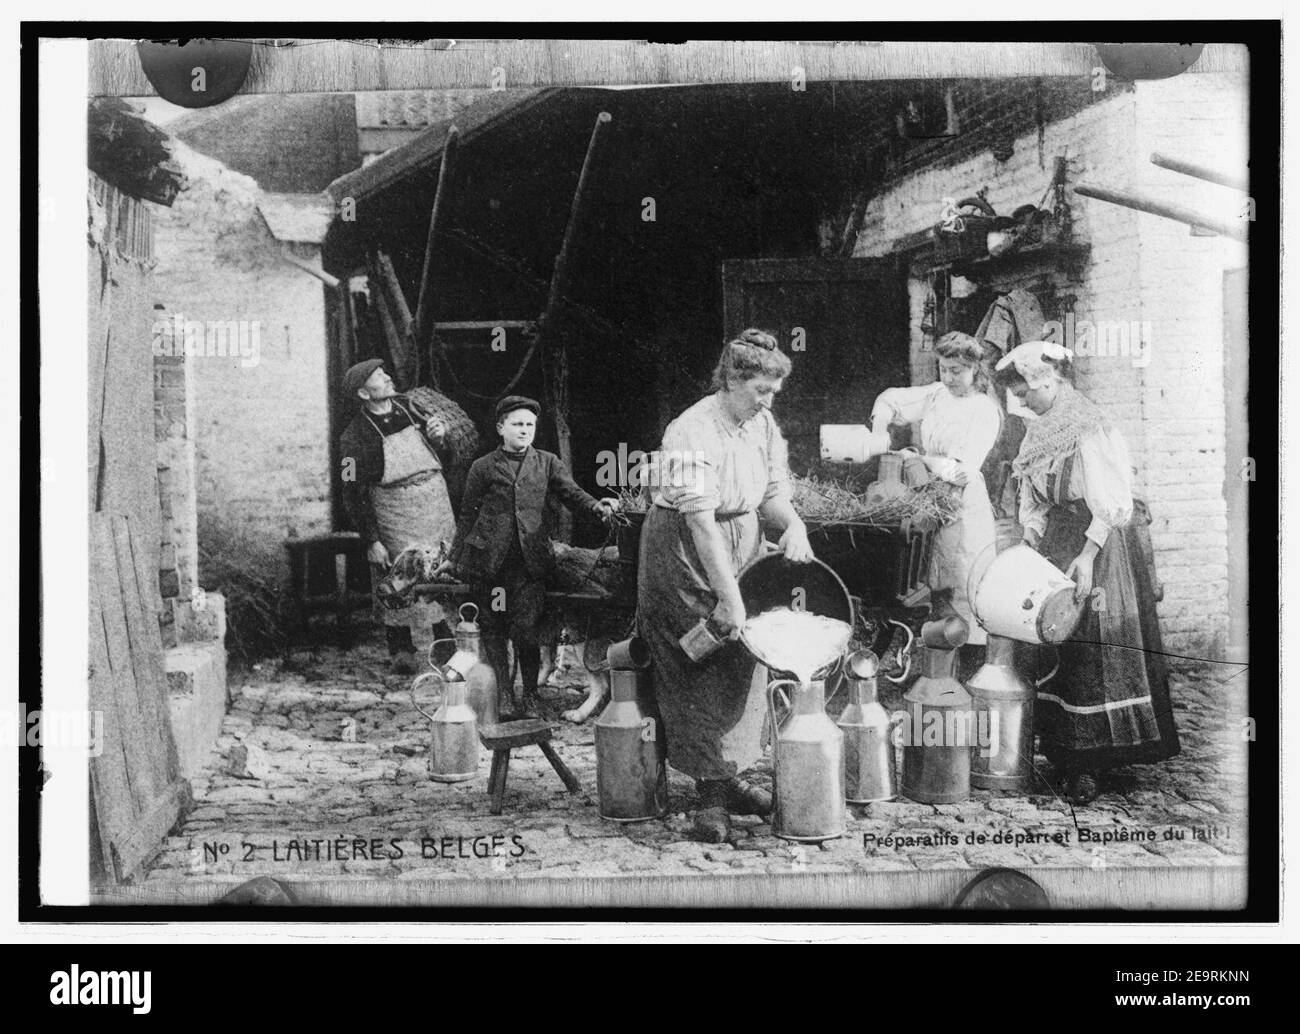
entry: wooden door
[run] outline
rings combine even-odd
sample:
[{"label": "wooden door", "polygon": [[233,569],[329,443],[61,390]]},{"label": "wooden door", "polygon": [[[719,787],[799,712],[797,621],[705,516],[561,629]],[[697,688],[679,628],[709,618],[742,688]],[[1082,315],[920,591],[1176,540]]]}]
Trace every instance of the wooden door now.
[{"label": "wooden door", "polygon": [[167,683],[158,621],[145,600],[157,587],[138,579],[139,555],[143,547],[126,515],[91,514],[90,645],[89,700],[91,712],[102,720],[102,739],[90,764],[95,829],[91,840],[100,850],[97,868],[115,882],[127,881],[151,855],[191,800],[190,784],[181,777],[168,708]]},{"label": "wooden door", "polygon": [[869,423],[872,402],[882,389],[910,384],[906,289],[902,267],[891,259],[764,259],[726,261],[722,268],[725,328],[730,335],[752,326],[772,331],[795,362],[792,372],[773,409],[790,446],[791,469],[806,474],[819,459],[819,428],[822,423]]}]

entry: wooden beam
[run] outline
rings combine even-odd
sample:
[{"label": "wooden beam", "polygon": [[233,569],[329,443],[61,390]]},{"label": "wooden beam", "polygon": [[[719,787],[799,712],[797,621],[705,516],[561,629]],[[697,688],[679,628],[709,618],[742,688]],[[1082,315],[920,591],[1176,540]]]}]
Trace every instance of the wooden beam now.
[{"label": "wooden beam", "polygon": [[1074,188],[1074,193],[1084,197],[1100,200],[1181,222],[1195,228],[1204,228],[1221,235],[1242,241],[1248,239],[1246,223],[1236,224],[1189,208],[1141,195],[1078,183]]},{"label": "wooden beam", "polygon": [[478,330],[502,328],[507,329],[523,329],[533,324],[534,320],[504,319],[500,320],[436,321],[431,326],[436,330]]},{"label": "wooden beam", "polygon": [[[612,120],[610,113],[602,111],[597,115],[571,204],[569,217],[551,278],[545,310],[539,324],[542,352],[543,394],[555,424],[558,455],[565,466],[571,469],[572,460],[571,433],[568,422],[569,404],[569,369],[567,349],[563,336],[554,323],[567,282],[569,263],[602,131]],[[566,511],[561,518],[559,532],[566,541],[571,535],[571,518]]]},{"label": "wooden beam", "polygon": [[[1064,76],[1085,80],[1099,61],[1092,43],[928,40],[857,42],[838,41],[696,40],[670,44],[644,40],[492,39],[451,46],[444,40],[378,45],[376,40],[295,39],[282,46],[255,46],[248,75],[238,94],[454,89],[491,82],[494,69],[511,69],[511,87],[709,83],[789,82],[792,68],[804,69],[807,82]],[[88,46],[88,93],[150,98],[158,94],[145,75],[131,39],[91,40]],[[1195,73],[1249,72],[1249,54],[1240,45],[1207,44],[1195,66]]]},{"label": "wooden beam", "polygon": [[[431,337],[429,323],[431,319],[433,306],[432,285],[436,238],[450,191],[450,185],[459,144],[459,130],[453,124],[448,130],[440,159],[440,165],[433,204],[431,208],[426,236],[426,245],[422,264],[415,319],[415,347],[418,355],[422,355],[429,346]],[[437,367],[431,357],[431,365],[436,387]]]},{"label": "wooden beam", "polygon": [[407,358],[404,351],[404,342],[389,311],[385,298],[380,290],[374,289],[370,294],[372,307],[378,315],[383,332],[383,351],[391,371],[399,382],[399,390],[405,390],[410,386],[407,382]]},{"label": "wooden beam", "polygon": [[612,115],[602,111],[597,116],[590,138],[589,143],[571,205],[569,217],[551,278],[545,314],[548,318],[554,314],[567,280],[568,267],[573,241],[577,231],[582,202],[586,191],[602,128],[612,122]]},{"label": "wooden beam", "polygon": [[1249,176],[1229,173],[1156,152],[1151,154],[1150,161],[1156,166],[1216,184],[1244,191],[1249,189]]},{"label": "wooden beam", "polygon": [[283,261],[315,277],[333,289],[337,289],[341,286],[339,279],[294,254],[286,248],[281,251],[281,257]]},{"label": "wooden beam", "polygon": [[339,293],[339,303],[341,318],[341,326],[339,383],[342,384],[342,374],[357,361],[360,344],[356,310],[350,286],[350,278],[344,278],[341,282],[341,289]]},{"label": "wooden beam", "polygon": [[390,259],[384,251],[377,249],[375,264],[388,305],[388,310],[394,322],[396,330],[403,340],[404,361],[407,365],[408,389],[420,383],[421,360],[419,352],[415,345],[414,323],[405,296]]}]

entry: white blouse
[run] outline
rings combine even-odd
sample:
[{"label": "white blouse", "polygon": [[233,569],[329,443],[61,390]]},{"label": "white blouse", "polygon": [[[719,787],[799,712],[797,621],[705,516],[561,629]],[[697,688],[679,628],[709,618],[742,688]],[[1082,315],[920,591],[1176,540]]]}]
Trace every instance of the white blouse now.
[{"label": "white blouse", "polygon": [[[1060,501],[1067,502],[1083,499],[1093,516],[1085,535],[1099,546],[1104,545],[1112,528],[1126,525],[1133,515],[1132,472],[1129,451],[1120,431],[1098,429],[1080,437],[1072,453],[1065,453],[1053,462],[1049,472],[1059,477],[1061,469],[1071,454],[1075,457],[1067,485]],[[1019,500],[1019,521],[1026,530],[1032,529],[1040,535],[1045,532],[1048,512],[1057,499],[1050,499],[1026,476],[1021,482]]]},{"label": "white blouse", "polygon": [[738,425],[723,408],[716,392],[692,405],[667,426],[656,466],[657,481],[651,481],[653,503],[687,514],[711,510],[727,515],[753,511],[771,498],[791,498],[787,445],[770,411],[766,409]]},{"label": "white blouse", "polygon": [[957,398],[939,381],[927,385],[886,389],[878,396],[872,410],[872,423],[879,416],[885,417],[890,424],[920,423],[920,444],[925,451],[923,458],[931,472],[940,479],[951,481],[959,470],[965,472],[969,480],[980,476],[980,468],[997,440],[1001,426],[1001,414],[997,405],[987,394],[976,392]]}]

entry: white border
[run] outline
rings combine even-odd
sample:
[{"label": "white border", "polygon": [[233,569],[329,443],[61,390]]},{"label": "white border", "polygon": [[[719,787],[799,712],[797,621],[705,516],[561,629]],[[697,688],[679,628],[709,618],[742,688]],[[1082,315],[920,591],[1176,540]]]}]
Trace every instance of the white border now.
[{"label": "white border", "polygon": [[[52,475],[43,498],[46,584],[60,595],[47,629],[77,629],[77,648],[61,641],[54,655],[47,654],[46,694],[62,693],[62,684],[80,686],[84,702],[85,666],[84,622],[65,616],[84,614],[86,558],[84,451],[85,371],[56,358],[68,350],[80,357],[85,339],[84,288],[74,270],[84,270],[84,161],[72,158],[84,145],[84,47],[77,72],[66,70],[58,79],[59,102],[77,94],[72,82],[82,83],[74,117],[59,116],[59,125],[42,129],[42,154],[47,160],[57,149],[65,167],[50,174],[67,176],[56,205],[41,206],[59,237],[42,235],[42,267],[53,263],[44,304],[54,307],[44,322],[42,388],[47,407],[57,401],[60,420],[71,412],[75,417],[47,437],[43,465]],[[450,924],[439,927],[435,939],[542,941],[577,934],[592,942],[663,940],[857,940],[869,936],[900,942],[1150,942],[1156,937],[1192,942],[1291,940],[1295,935],[1294,909],[1286,909],[1284,926],[1175,925],[1157,922],[1129,926],[1069,925],[1026,927],[861,926],[684,924],[670,928],[639,923],[590,925],[551,923],[527,926]],[[0,906],[11,940],[150,943],[159,940],[231,942],[307,940],[332,941],[366,939],[433,940],[432,931],[410,923],[357,925],[344,930],[284,924],[284,913],[276,913],[272,925],[197,924],[86,926],[16,925],[14,854],[0,851]],[[1106,1],[1091,4],[1087,13],[1098,18],[1223,17],[1225,7],[1200,0],[1178,5]],[[512,0],[483,13],[504,20],[608,21],[608,4],[591,2],[534,6]],[[737,8],[712,0],[665,0],[653,11],[658,18],[735,19]],[[284,4],[235,0],[222,7],[224,18],[299,19],[302,11]],[[798,8],[804,18],[849,19],[878,16],[872,7],[809,2]],[[1001,3],[978,12],[989,19],[1040,21],[1045,15],[1041,2]],[[98,3],[46,3],[39,14],[48,18],[99,18],[107,15]],[[176,14],[174,6],[150,1],[111,12],[115,17],[163,20]],[[5,382],[5,442],[16,441],[17,369]],[[1281,4],[1239,0],[1230,11],[1238,17],[1280,18]],[[14,765],[6,765],[0,807],[5,829],[14,830]],[[1280,798],[1288,820],[1300,795],[1295,767],[1284,764]],[[1300,632],[1293,609],[1283,608],[1282,636],[1285,671]],[[3,601],[5,642],[14,642],[16,583],[9,579]],[[408,1],[390,3],[384,11],[392,20],[421,19],[429,8]],[[789,18],[790,7],[774,4],[761,11],[751,4],[744,11],[746,21],[779,21]],[[16,491],[4,494],[0,509],[8,539],[16,544]],[[1300,353],[1283,350],[1280,374],[1284,392],[1300,371]],[[943,5],[926,9],[936,19],[968,18],[969,6]],[[1286,857],[1297,858],[1296,822],[1284,821]],[[1297,747],[1294,707],[1286,716],[1285,747]],[[16,486],[16,452],[6,448],[1,461]],[[0,280],[6,292],[17,291],[16,262]],[[1269,508],[1271,487],[1259,484],[1258,512]],[[1300,515],[1283,512],[1284,534],[1295,531]],[[1296,88],[1284,81],[1284,111],[1293,108]],[[17,61],[10,63],[11,96],[17,99]],[[1284,65],[1297,49],[1289,34],[1284,45]],[[16,115],[10,110],[10,140],[17,140]],[[85,791],[82,779],[80,827],[85,828]],[[67,882],[69,873],[57,865],[48,871]],[[1293,463],[1284,435],[1280,449],[1287,464]],[[80,594],[81,610],[67,596],[70,586]],[[1268,675],[1267,659],[1257,659],[1261,680]],[[75,895],[75,878],[56,889]],[[1284,169],[1284,191],[1297,177]],[[1292,270],[1284,269],[1284,285],[1293,287]],[[6,175],[13,178],[15,160],[5,162]],[[16,24],[9,54],[17,55]],[[16,234],[6,252],[13,263]],[[14,671],[15,650],[5,656]],[[821,36],[811,23],[806,36]],[[1284,132],[1284,151],[1294,135]],[[1283,575],[1292,566],[1284,553]],[[8,195],[17,197],[15,180]],[[1283,404],[1283,427],[1289,428]]]}]

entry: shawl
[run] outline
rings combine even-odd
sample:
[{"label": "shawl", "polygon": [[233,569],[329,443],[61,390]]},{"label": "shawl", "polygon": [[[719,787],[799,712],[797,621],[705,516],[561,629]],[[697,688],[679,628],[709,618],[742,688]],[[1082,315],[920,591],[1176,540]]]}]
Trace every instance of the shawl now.
[{"label": "shawl", "polygon": [[1110,425],[1101,408],[1066,382],[1062,386],[1052,407],[1047,413],[1027,423],[1026,434],[1012,467],[1014,475],[1021,480],[1028,478],[1043,496],[1047,495],[1047,476],[1059,460],[1073,452],[1082,437],[1096,431],[1110,431]]}]

